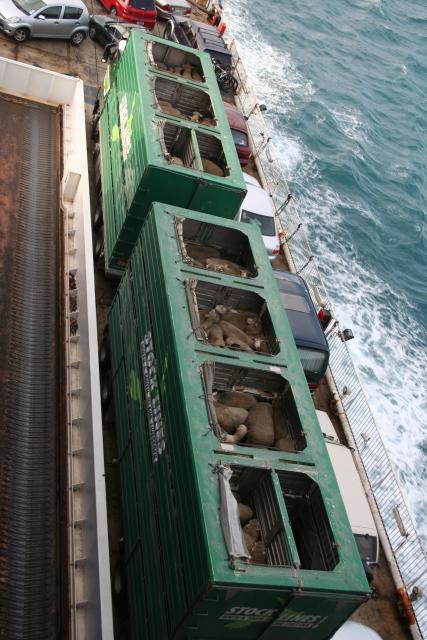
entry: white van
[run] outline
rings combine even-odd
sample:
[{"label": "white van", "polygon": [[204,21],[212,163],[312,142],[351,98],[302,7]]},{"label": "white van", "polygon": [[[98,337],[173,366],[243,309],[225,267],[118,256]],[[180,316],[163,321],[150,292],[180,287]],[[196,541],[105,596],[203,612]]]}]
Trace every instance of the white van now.
[{"label": "white van", "polygon": [[358,472],[356,468],[351,450],[346,446],[340,443],[332,423],[326,412],[316,410],[317,415],[341,494],[360,555],[366,571],[370,573],[370,567],[378,562],[379,546],[377,532],[371,510]]}]

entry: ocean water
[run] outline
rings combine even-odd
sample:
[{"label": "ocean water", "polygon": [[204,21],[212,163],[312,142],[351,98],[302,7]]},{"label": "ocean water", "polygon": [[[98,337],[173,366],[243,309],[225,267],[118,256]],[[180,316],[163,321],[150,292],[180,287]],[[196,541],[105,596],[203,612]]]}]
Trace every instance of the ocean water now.
[{"label": "ocean water", "polygon": [[302,217],[341,326],[352,328],[356,338],[348,344],[377,422],[422,537],[427,542],[427,264],[427,6],[423,0],[325,0],[313,3],[306,0],[224,0],[224,10],[258,99],[269,107],[264,116],[273,136],[277,160],[281,163]]}]

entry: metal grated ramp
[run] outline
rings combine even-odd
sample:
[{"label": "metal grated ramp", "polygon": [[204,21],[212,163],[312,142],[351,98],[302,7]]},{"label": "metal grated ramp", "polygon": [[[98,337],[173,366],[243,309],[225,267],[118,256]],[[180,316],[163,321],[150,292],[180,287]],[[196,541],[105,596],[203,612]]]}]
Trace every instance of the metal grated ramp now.
[{"label": "metal grated ramp", "polygon": [[61,334],[62,300],[59,192],[59,138],[60,116],[56,109],[0,94],[0,115],[2,122],[2,141],[0,149],[0,291],[0,382],[1,386],[0,413],[0,616],[3,636],[9,640],[26,638],[45,640],[60,636],[60,566],[61,542],[58,534],[61,524],[59,471],[63,465],[59,452],[63,411],[60,405],[62,345]]}]

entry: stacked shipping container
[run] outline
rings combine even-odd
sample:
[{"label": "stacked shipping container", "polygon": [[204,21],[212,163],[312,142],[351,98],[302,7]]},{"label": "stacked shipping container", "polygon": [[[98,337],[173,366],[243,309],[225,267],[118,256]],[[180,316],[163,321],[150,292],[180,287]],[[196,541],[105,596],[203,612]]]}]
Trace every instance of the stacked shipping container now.
[{"label": "stacked shipping container", "polygon": [[[155,204],[147,217],[112,306],[109,319],[112,371],[126,535],[126,557],[133,638],[213,638],[320,639],[329,637],[366,597],[368,586],[332,470],[292,336],[258,229],[170,206]],[[285,447],[276,442],[262,446],[246,437],[232,445],[218,422],[215,406],[218,397],[232,390],[251,394],[260,402],[279,406],[286,425]],[[207,313],[217,314],[231,307],[259,314],[266,349],[245,348],[239,341],[216,347],[202,325]],[[251,559],[243,540],[236,502],[248,504],[259,524],[265,556]],[[207,246],[217,251],[217,263],[209,264],[199,256]],[[223,273],[227,263],[240,266],[235,273]]]},{"label": "stacked shipping container", "polygon": [[234,219],[246,192],[245,184],[216,79],[209,56],[166,41],[133,29],[123,54],[107,76],[98,124],[100,148],[101,190],[100,197],[104,221],[104,251],[107,271],[124,269],[150,206],[156,200]]}]

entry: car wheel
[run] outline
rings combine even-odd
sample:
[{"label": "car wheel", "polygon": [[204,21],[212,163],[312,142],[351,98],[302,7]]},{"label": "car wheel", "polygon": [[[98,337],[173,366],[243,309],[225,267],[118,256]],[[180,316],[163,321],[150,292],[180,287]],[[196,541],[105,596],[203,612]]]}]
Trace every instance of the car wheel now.
[{"label": "car wheel", "polygon": [[22,28],[17,28],[13,35],[14,39],[18,42],[22,42],[26,41],[29,37],[30,33],[28,29]]},{"label": "car wheel", "polygon": [[113,5],[110,10],[110,15],[115,16],[117,16],[117,10],[115,6]]},{"label": "car wheel", "polygon": [[97,31],[95,26],[90,26],[89,31],[89,36],[92,40],[96,40],[97,38]]},{"label": "car wheel", "polygon": [[70,41],[73,46],[79,46],[85,38],[85,34],[81,31],[77,31],[71,36]]}]

